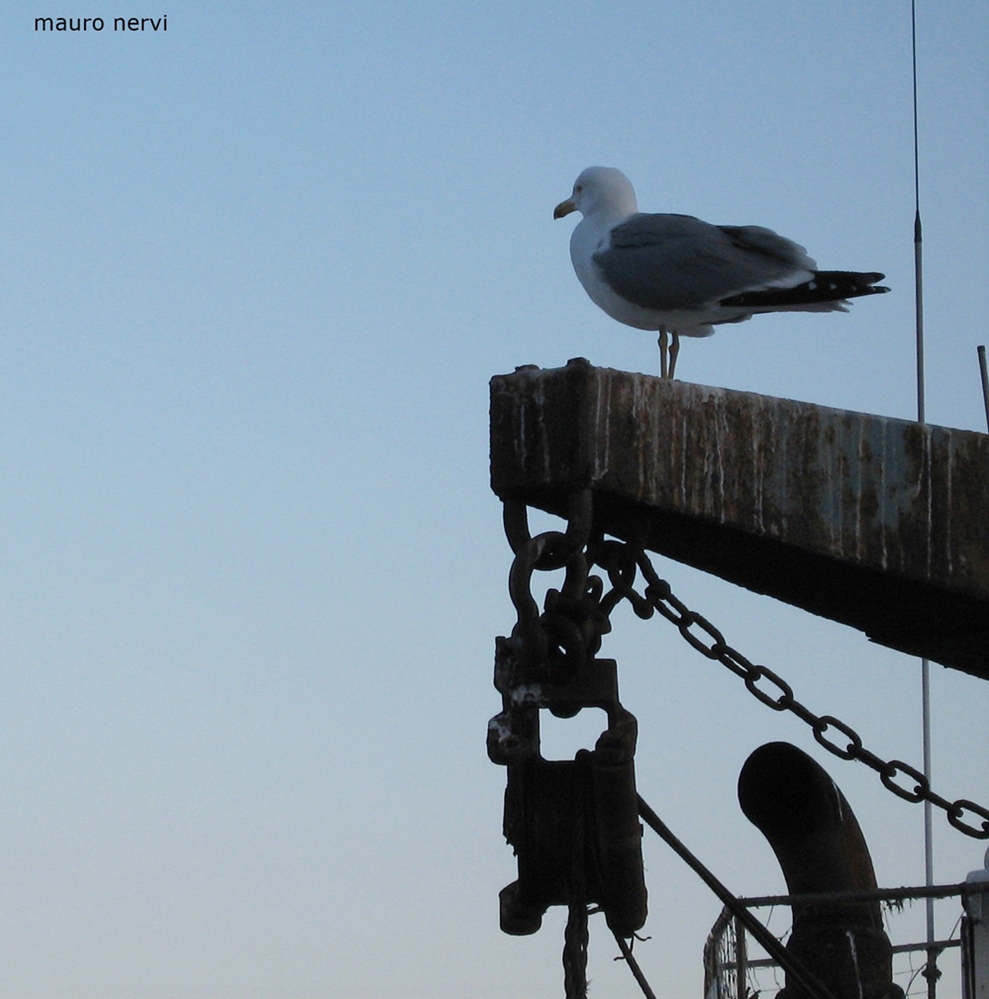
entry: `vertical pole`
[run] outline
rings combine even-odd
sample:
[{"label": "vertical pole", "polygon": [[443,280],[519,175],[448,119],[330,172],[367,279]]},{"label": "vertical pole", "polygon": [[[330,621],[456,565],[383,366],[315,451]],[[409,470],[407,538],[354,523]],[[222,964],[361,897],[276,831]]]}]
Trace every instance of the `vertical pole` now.
[{"label": "vertical pole", "polygon": [[985,345],[978,345],[977,350],[979,361],[983,394],[987,425],[987,431],[989,431],[989,374],[987,374],[986,349]]},{"label": "vertical pole", "polygon": [[926,422],[925,399],[924,338],[923,303],[922,233],[919,206],[915,214],[914,231],[916,336],[917,419],[921,423]]},{"label": "vertical pole", "polygon": [[[917,381],[917,418],[920,423],[926,422],[925,392],[922,240],[919,185],[919,143],[917,79],[916,0],[911,1],[913,108],[915,204],[914,237],[915,263],[916,357]],[[928,659],[921,660],[924,774],[930,787],[931,778],[930,672]],[[929,897],[926,901],[927,963],[924,973],[928,987],[928,999],[936,999],[936,983],[939,973],[936,964],[937,953],[933,946],[935,938],[934,899]],[[929,886],[933,885],[932,806],[930,801],[924,800],[925,883]]]},{"label": "vertical pole", "polygon": [[[932,769],[931,756],[930,665],[925,657],[922,661],[923,763],[924,774],[930,787]],[[936,999],[936,984],[940,974],[937,964],[937,951],[933,946],[935,939],[934,897],[927,897],[926,902],[927,965],[924,973],[927,983],[927,991],[929,999]],[[933,886],[934,880],[932,833],[932,803],[925,799],[924,806],[925,882],[926,886]]]},{"label": "vertical pole", "polygon": [[736,978],[736,999],[746,999],[747,993],[747,944],[745,927],[737,917],[734,921],[735,936]]},{"label": "vertical pole", "polygon": [[917,77],[916,24],[916,0],[911,0],[913,105],[914,171],[915,205],[914,234],[915,278],[916,361],[917,379],[917,409],[919,422],[925,423],[924,332],[922,247],[922,228],[920,208],[919,167],[919,141]]},{"label": "vertical pole", "polygon": [[[967,919],[963,920],[963,999],[989,999],[989,891],[962,897]],[[977,346],[987,425],[989,431],[989,374],[987,374],[986,347],[981,345]],[[984,870],[970,873],[966,881],[985,883],[989,888],[989,850],[984,859]]]}]

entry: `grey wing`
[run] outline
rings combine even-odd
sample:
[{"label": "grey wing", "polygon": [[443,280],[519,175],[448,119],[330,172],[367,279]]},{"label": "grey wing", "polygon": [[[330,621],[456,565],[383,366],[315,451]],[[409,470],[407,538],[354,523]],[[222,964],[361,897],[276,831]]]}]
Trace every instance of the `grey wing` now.
[{"label": "grey wing", "polygon": [[812,272],[818,268],[816,262],[809,257],[805,248],[767,228],[756,226],[721,226],[721,231],[725,233],[735,246],[755,254],[760,254],[766,258],[779,261],[782,265]]},{"label": "grey wing", "polygon": [[802,247],[762,227],[717,227],[690,216],[666,214],[638,214],[610,231],[610,247],[597,252],[593,258],[611,287],[623,297],[644,308],[660,310],[691,310],[710,305],[730,296],[773,287],[790,287],[810,279],[815,266]]}]

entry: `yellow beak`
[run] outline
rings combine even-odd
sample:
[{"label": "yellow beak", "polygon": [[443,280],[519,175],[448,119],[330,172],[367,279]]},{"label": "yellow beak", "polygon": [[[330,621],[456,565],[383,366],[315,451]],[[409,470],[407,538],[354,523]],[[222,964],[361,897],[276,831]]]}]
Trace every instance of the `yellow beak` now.
[{"label": "yellow beak", "polygon": [[562,218],[576,210],[576,206],[573,201],[568,199],[558,204],[554,210],[553,217],[554,219],[558,219]]}]

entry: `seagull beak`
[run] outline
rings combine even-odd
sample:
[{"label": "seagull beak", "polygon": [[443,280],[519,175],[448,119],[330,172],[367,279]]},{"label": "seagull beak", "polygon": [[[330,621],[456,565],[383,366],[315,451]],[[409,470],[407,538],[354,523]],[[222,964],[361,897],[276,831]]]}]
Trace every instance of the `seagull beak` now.
[{"label": "seagull beak", "polygon": [[554,220],[562,218],[576,210],[576,205],[572,200],[568,199],[558,204],[554,210],[553,216]]}]

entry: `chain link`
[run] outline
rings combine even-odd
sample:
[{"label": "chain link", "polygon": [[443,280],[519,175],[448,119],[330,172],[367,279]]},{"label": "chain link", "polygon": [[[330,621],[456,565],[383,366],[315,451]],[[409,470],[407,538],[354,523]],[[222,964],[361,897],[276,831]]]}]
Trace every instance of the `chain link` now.
[{"label": "chain link", "polygon": [[[766,666],[753,663],[726,642],[723,635],[714,625],[675,596],[666,580],[661,579],[642,548],[618,542],[597,540],[589,546],[589,564],[598,566],[607,573],[612,590],[601,598],[609,610],[622,599],[628,599],[639,618],[649,618],[656,612],[675,625],[686,642],[705,657],[717,661],[743,680],[748,691],[765,705],[777,711],[789,711],[811,727],[815,740],[825,749],[841,759],[859,761],[877,772],[883,785],[900,798],[913,803],[927,801],[945,811],[949,823],[957,830],[975,838],[989,839],[989,809],[967,799],[950,801],[935,793],[923,773],[903,761],[885,760],[866,749],[859,734],[847,724],[831,715],[818,716],[796,699],[789,684]],[[646,584],[642,594],[634,588],[637,568]],[[966,820],[967,814],[982,821],[980,826]],[[828,736],[833,730],[841,739]]]},{"label": "chain link", "polygon": [[[607,540],[593,532],[592,490],[584,489],[571,494],[567,530],[530,534],[526,503],[508,500],[504,506],[504,529],[515,556],[509,578],[509,594],[519,616],[510,639],[499,639],[495,683],[503,694],[517,683],[570,682],[600,649],[602,636],[611,630],[610,612],[625,599],[639,618],[648,620],[658,613],[675,626],[684,640],[705,658],[716,661],[737,676],[756,699],[776,712],[789,711],[811,728],[815,741],[840,759],[860,761],[877,772],[884,787],[909,802],[926,801],[944,810],[951,826],[968,836],[989,840],[989,809],[964,798],[951,802],[932,791],[926,776],[902,760],[884,760],[864,747],[861,737],[850,726],[831,715],[817,715],[795,699],[792,687],[770,668],[753,662],[731,646],[717,627],[680,600],[656,571],[641,544]],[[569,873],[568,914],[563,956],[566,999],[587,999],[588,911],[583,866],[583,821],[579,821],[572,840],[572,866]],[[512,709],[506,699],[504,711],[489,723],[489,753],[494,762],[518,765],[518,748],[534,735],[526,729],[506,735],[502,728]],[[541,609],[531,589],[535,572],[564,570],[562,589],[547,589]],[[533,932],[530,911],[523,923],[509,921],[507,932]],[[510,812],[506,798],[506,838],[516,843],[507,831],[521,817]],[[606,592],[602,580],[589,572],[595,565],[606,573],[611,589]],[[639,815],[659,831],[647,816],[651,811],[639,798]],[[646,583],[641,593],[635,586],[638,574]],[[772,951],[773,938],[767,934],[762,944]],[[641,900],[644,920],[645,897],[643,884]],[[538,749],[538,726],[533,739]],[[785,950],[778,959],[785,964]]]}]

